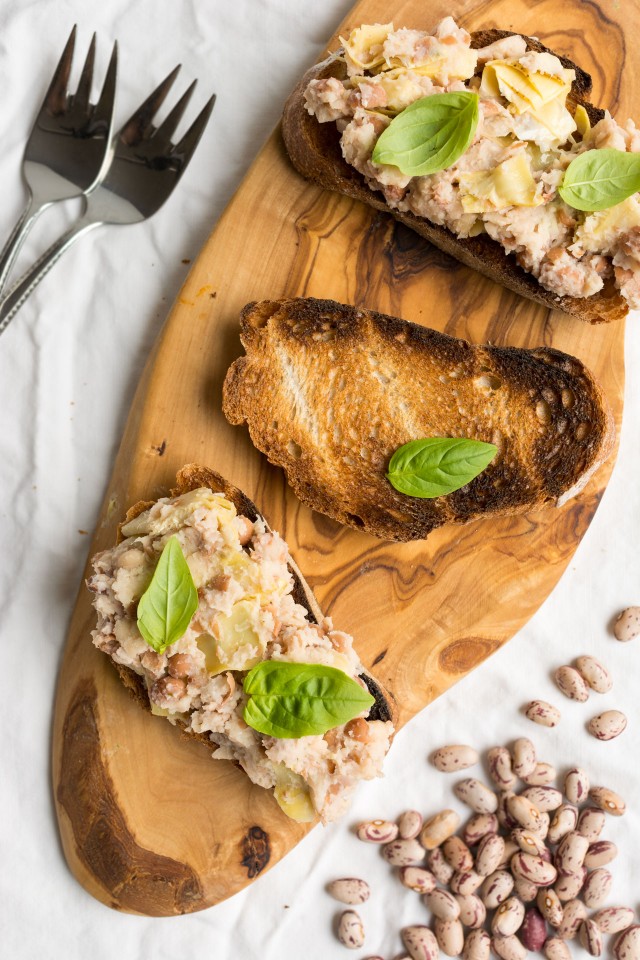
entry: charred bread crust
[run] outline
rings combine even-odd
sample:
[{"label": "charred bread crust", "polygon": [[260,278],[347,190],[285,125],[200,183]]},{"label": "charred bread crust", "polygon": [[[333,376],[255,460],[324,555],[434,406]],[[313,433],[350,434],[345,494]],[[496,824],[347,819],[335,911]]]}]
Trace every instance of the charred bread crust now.
[{"label": "charred bread crust", "polygon": [[[176,477],[176,485],[169,493],[174,497],[202,487],[221,493],[234,504],[238,512],[254,522],[261,516],[252,500],[239,489],[213,470],[196,464],[187,464],[179,470]],[[144,681],[135,671],[111,660],[126,689],[136,702],[147,711],[151,713],[151,705]],[[365,672],[361,676],[375,701],[368,715],[369,720],[392,720],[393,711],[386,696],[374,678]],[[305,587],[297,566],[290,564],[294,585],[292,595],[295,601],[306,609],[312,622],[318,623],[318,617],[312,606],[318,610],[317,603],[309,603],[309,588]],[[122,526],[151,507],[154,501],[139,501],[128,509],[123,523],[118,526],[117,543],[123,541]],[[211,740],[207,734],[187,730],[183,721],[177,719],[176,723],[185,739],[196,739],[211,749]]]},{"label": "charred bread crust", "polygon": [[[535,278],[518,266],[513,255],[508,255],[499,244],[485,234],[460,240],[446,228],[432,223],[409,212],[402,213],[389,207],[380,193],[369,188],[363,176],[343,159],[340,147],[340,136],[334,123],[320,123],[305,110],[304,93],[311,80],[332,77],[346,79],[346,67],[339,49],[304,75],[285,104],[282,121],[282,131],[285,147],[294,166],[301,175],[323,187],[354,198],[391,215],[448,254],[500,284],[551,309],[557,309],[590,323],[608,322],[624,318],[628,312],[628,305],[609,277],[602,291],[588,298],[559,297],[543,288]],[[604,111],[587,101],[592,88],[591,76],[567,58],[559,56],[563,67],[577,71],[569,99],[570,104],[584,106],[593,125],[604,116]],[[515,35],[512,31],[485,30],[472,33],[472,48],[481,48],[503,38]],[[555,53],[536,39],[522,35],[530,51]]]}]

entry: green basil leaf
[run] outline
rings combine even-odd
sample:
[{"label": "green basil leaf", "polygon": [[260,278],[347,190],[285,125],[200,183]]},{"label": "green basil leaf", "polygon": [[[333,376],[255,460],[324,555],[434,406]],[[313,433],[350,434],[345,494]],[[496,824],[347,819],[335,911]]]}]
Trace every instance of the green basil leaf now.
[{"label": "green basil leaf", "polygon": [[375,699],[354,680],[341,670],[324,665],[295,663],[269,660],[256,665],[244,678],[243,687],[249,699],[244,709],[244,720],[252,728],[265,735],[284,739],[323,734],[334,727],[343,725],[373,705]]},{"label": "green basil leaf", "polygon": [[148,588],[140,598],[137,610],[137,624],[143,638],[156,652],[161,653],[184,635],[198,606],[198,594],[189,568],[177,537],[172,536],[165,545]]},{"label": "green basil leaf", "polygon": [[589,150],[576,157],[567,168],[559,192],[563,200],[572,207],[582,211],[593,212],[607,209],[620,203],[640,190],[640,155],[607,148]]},{"label": "green basil leaf", "polygon": [[473,139],[478,122],[479,110],[477,94],[469,92],[456,92],[427,96],[412,103],[397,116],[380,136],[375,146],[372,156],[373,163],[393,165],[407,176],[420,176],[434,173],[448,168],[466,151]]},{"label": "green basil leaf", "polygon": [[462,438],[429,438],[412,441],[400,447],[393,455],[389,464],[387,478],[395,489],[407,495],[422,498],[434,498],[448,494],[467,484],[484,470],[497,454],[497,447],[493,444]]}]

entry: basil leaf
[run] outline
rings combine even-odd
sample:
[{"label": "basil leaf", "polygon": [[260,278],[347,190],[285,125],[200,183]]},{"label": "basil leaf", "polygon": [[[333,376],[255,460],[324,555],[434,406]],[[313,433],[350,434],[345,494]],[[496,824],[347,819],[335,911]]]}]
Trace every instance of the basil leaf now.
[{"label": "basil leaf", "polygon": [[373,705],[375,699],[354,680],[341,670],[324,665],[295,663],[269,660],[261,662],[246,675],[242,686],[249,699],[244,709],[244,720],[252,728],[265,735],[284,739],[323,734],[334,727],[343,725]]},{"label": "basil leaf", "polygon": [[572,207],[582,211],[593,212],[607,209],[620,203],[640,190],[640,155],[607,148],[589,150],[576,157],[567,168],[559,192],[563,200]]},{"label": "basil leaf", "polygon": [[470,91],[429,95],[411,104],[400,113],[380,136],[375,146],[372,156],[373,163],[393,165],[407,176],[420,176],[437,172],[448,168],[466,151],[474,137],[479,115],[478,96]]},{"label": "basil leaf", "polygon": [[156,652],[161,653],[184,635],[198,606],[198,594],[189,568],[177,537],[173,535],[165,545],[148,588],[140,598],[137,610],[137,625],[143,638]]},{"label": "basil leaf", "polygon": [[462,438],[429,438],[412,441],[400,447],[393,455],[389,464],[387,478],[395,489],[407,495],[422,498],[434,498],[448,494],[467,484],[484,470],[497,454],[497,447],[493,444]]}]

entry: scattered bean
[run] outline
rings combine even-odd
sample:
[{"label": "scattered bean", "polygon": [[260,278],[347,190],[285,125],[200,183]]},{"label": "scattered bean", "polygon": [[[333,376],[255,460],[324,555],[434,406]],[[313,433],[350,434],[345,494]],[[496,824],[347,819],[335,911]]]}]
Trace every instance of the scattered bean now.
[{"label": "scattered bean", "polygon": [[548,855],[548,851],[544,841],[534,834],[522,828],[517,828],[512,831],[511,837],[523,852],[535,856],[544,857]]},{"label": "scattered bean", "polygon": [[474,870],[470,870],[460,873],[454,873],[450,881],[450,888],[454,893],[462,895],[469,895],[474,893],[482,884],[485,879]]},{"label": "scattered bean", "polygon": [[616,939],[613,950],[616,960],[640,960],[640,925],[632,925]]},{"label": "scattered bean", "polygon": [[552,937],[547,940],[544,946],[544,954],[547,960],[571,960],[571,953],[565,941],[557,937]]},{"label": "scattered bean", "polygon": [[327,885],[327,891],[333,898],[340,902],[350,905],[362,904],[368,900],[370,895],[370,887],[366,881],[356,878],[345,878],[335,880]]},{"label": "scattered bean", "polygon": [[555,854],[555,864],[559,872],[564,875],[577,874],[581,871],[589,846],[589,841],[579,833],[573,831],[565,836],[560,843]]},{"label": "scattered bean", "polygon": [[591,689],[602,694],[609,692],[613,686],[613,681],[611,675],[601,662],[594,657],[585,655],[576,659],[575,666],[578,671]]},{"label": "scattered bean", "polygon": [[545,920],[553,927],[559,926],[563,918],[563,908],[561,903],[555,890],[547,888],[539,890],[537,897],[537,906]]},{"label": "scattered bean", "polygon": [[627,718],[621,711],[615,710],[608,710],[592,718],[588,724],[588,731],[596,738],[602,741],[608,741],[616,738],[627,728]]},{"label": "scattered bean", "polygon": [[529,881],[539,887],[544,887],[552,885],[555,881],[557,877],[557,871],[554,865],[539,857],[521,852],[517,852],[512,858],[510,864],[514,877]]},{"label": "scattered bean", "polygon": [[463,839],[468,846],[477,846],[485,836],[492,834],[497,834],[499,827],[498,819],[495,814],[474,814],[464,826],[462,835]]},{"label": "scattered bean", "polygon": [[518,844],[512,839],[507,839],[505,842],[505,847],[501,863],[497,866],[496,870],[503,870],[508,869],[511,858],[515,852],[519,849]]},{"label": "scattered bean", "polygon": [[398,825],[389,821],[379,820],[375,820],[362,823],[358,826],[356,833],[359,839],[370,843],[385,844],[395,839],[398,835]]},{"label": "scattered bean", "polygon": [[491,940],[487,932],[481,929],[474,929],[466,938],[462,956],[464,960],[489,960],[490,954]]},{"label": "scattered bean", "polygon": [[470,850],[461,838],[457,836],[450,836],[442,845],[442,850],[446,860],[456,872],[465,872],[471,870],[474,865],[474,858]]},{"label": "scattered bean", "polygon": [[599,868],[588,874],[587,878],[582,889],[582,898],[586,906],[591,909],[595,909],[603,905],[608,898],[611,888],[613,880],[612,874],[607,870],[603,868]]},{"label": "scattered bean", "polygon": [[505,747],[496,747],[489,750],[487,754],[487,761],[491,778],[496,785],[502,790],[510,790],[517,782],[517,778],[514,773],[512,767],[511,755]]},{"label": "scattered bean", "polygon": [[486,909],[480,897],[474,894],[468,895],[456,895],[456,899],[459,903],[460,909],[459,919],[464,926],[471,929],[478,929],[482,927],[486,919]]},{"label": "scattered bean", "polygon": [[433,753],[431,759],[434,766],[441,772],[450,773],[465,769],[474,765],[478,762],[479,756],[476,750],[469,746],[463,745],[448,745],[440,748]]},{"label": "scattered bean", "polygon": [[547,937],[547,931],[544,917],[536,907],[529,907],[526,911],[520,934],[523,944],[527,950],[538,952],[542,949]]},{"label": "scattered bean", "polygon": [[464,944],[464,932],[463,927],[459,920],[448,920],[436,919],[434,923],[434,928],[437,942],[440,949],[446,956],[453,957],[458,957],[462,952]]},{"label": "scattered bean", "polygon": [[584,702],[588,700],[589,694],[589,689],[583,678],[574,667],[566,666],[562,666],[555,671],[554,678],[556,683],[561,692],[570,699],[580,702]]},{"label": "scattered bean", "polygon": [[569,770],[565,776],[564,785],[564,793],[570,803],[577,805],[583,802],[588,795],[590,786],[589,778],[585,771],[576,767]]},{"label": "scattered bean", "polygon": [[541,820],[541,813],[536,805],[523,796],[514,795],[507,800],[507,808],[508,812],[513,819],[518,824],[526,829],[537,833],[539,829]]},{"label": "scattered bean", "polygon": [[491,945],[494,952],[501,960],[525,960],[527,955],[527,951],[517,936],[510,936],[506,937],[493,937],[491,940]]},{"label": "scattered bean", "polygon": [[439,919],[446,920],[457,920],[460,914],[460,906],[456,898],[450,892],[437,888],[424,896],[424,902],[434,916]]},{"label": "scattered bean", "polygon": [[556,778],[556,770],[554,766],[545,762],[538,762],[533,772],[526,776],[520,778],[528,785],[546,785],[552,783]]},{"label": "scattered bean", "polygon": [[580,814],[578,818],[577,828],[580,833],[592,842],[596,841],[599,837],[604,827],[606,818],[604,812],[600,809],[590,807],[583,810]]},{"label": "scattered bean", "polygon": [[512,750],[512,762],[513,772],[519,777],[528,776],[534,771],[537,763],[536,752],[534,744],[527,738],[519,738],[514,743]]},{"label": "scattered bean", "polygon": [[451,880],[454,873],[453,868],[445,861],[441,848],[437,847],[428,854],[427,861],[429,868],[438,881],[443,885],[447,885]]},{"label": "scattered bean", "polygon": [[496,872],[484,880],[481,889],[481,898],[484,904],[487,909],[494,909],[508,898],[513,890],[514,886],[514,877],[504,869]]},{"label": "scattered bean", "polygon": [[529,881],[522,878],[516,878],[514,884],[514,892],[521,901],[526,904],[534,902],[537,896],[539,887]]},{"label": "scattered bean", "polygon": [[439,960],[439,953],[438,944],[435,935],[427,925],[414,925],[404,928],[401,932],[402,942],[413,960]]},{"label": "scattered bean", "polygon": [[496,834],[489,834],[483,838],[480,844],[476,855],[475,868],[476,872],[483,877],[488,876],[495,872],[503,859],[505,850],[505,842],[503,838]]},{"label": "scattered bean", "polygon": [[563,801],[563,796],[561,791],[549,786],[531,786],[523,791],[522,795],[535,805],[539,811],[544,812],[554,811],[562,805]]},{"label": "scattered bean", "polygon": [[542,700],[533,700],[525,707],[525,715],[532,721],[540,725],[553,728],[558,724],[561,718],[560,712],[554,705]]},{"label": "scattered bean", "polygon": [[498,799],[495,793],[484,784],[478,780],[473,778],[468,778],[457,783],[454,788],[454,792],[458,798],[469,806],[473,810],[478,813],[495,813],[498,806]]},{"label": "scattered bean", "polygon": [[570,940],[574,939],[581,923],[586,918],[587,912],[585,905],[578,899],[573,899],[566,903],[564,907],[563,918],[557,929],[557,936],[563,940]]},{"label": "scattered bean", "polygon": [[620,932],[626,929],[633,923],[634,917],[634,912],[631,908],[621,907],[608,907],[598,911],[592,918],[600,931],[607,934]]},{"label": "scattered bean", "polygon": [[357,912],[352,910],[348,910],[343,912],[340,917],[338,927],[338,938],[343,945],[352,949],[358,949],[363,946],[365,937],[363,924],[361,919]]},{"label": "scattered bean", "polygon": [[576,807],[570,804],[563,804],[557,810],[550,824],[548,835],[549,842],[553,844],[559,843],[562,838],[576,829],[578,818],[578,811]]},{"label": "scattered bean", "polygon": [[423,824],[423,817],[418,811],[412,810],[408,810],[403,813],[398,820],[398,827],[400,839],[414,839],[419,835]]},{"label": "scattered bean", "polygon": [[510,791],[501,791],[498,797],[497,819],[500,825],[503,829],[508,831],[513,829],[518,826],[517,822],[511,815],[508,810],[508,805],[510,798],[515,797],[515,792]]},{"label": "scattered bean", "polygon": [[494,913],[491,924],[491,928],[492,934],[496,937],[504,937],[513,935],[519,930],[524,920],[525,910],[523,903],[516,897],[510,897],[501,904]]},{"label": "scattered bean", "polygon": [[416,839],[408,840],[402,840],[398,839],[384,845],[382,850],[383,857],[393,866],[401,867],[413,865],[421,863],[424,859],[425,855],[425,851],[421,844]]},{"label": "scattered bean", "polygon": [[582,888],[588,871],[584,867],[579,872],[572,874],[564,874],[560,875],[554,887],[556,893],[561,901],[567,902],[576,898],[580,892]]},{"label": "scattered bean", "polygon": [[591,869],[604,866],[612,861],[617,856],[618,850],[616,844],[611,841],[597,841],[590,843],[584,862],[585,866]]},{"label": "scattered bean", "polygon": [[622,816],[626,811],[626,804],[622,797],[608,788],[604,787],[593,787],[589,792],[589,797],[596,806],[612,816]]},{"label": "scattered bean", "polygon": [[617,618],[614,627],[614,634],[617,639],[622,642],[627,642],[633,640],[640,632],[640,607],[632,606],[622,611]]},{"label": "scattered bean", "polygon": [[429,893],[436,888],[436,879],[433,873],[423,867],[413,866],[408,866],[400,869],[400,879],[404,886],[417,892],[423,894]]},{"label": "scattered bean", "polygon": [[460,822],[460,818],[456,812],[450,809],[446,809],[431,817],[425,821],[420,833],[420,842],[425,849],[432,850],[442,844],[445,840],[456,832]]},{"label": "scattered bean", "polygon": [[591,956],[598,957],[602,954],[603,945],[602,934],[593,919],[584,919],[580,925],[578,931],[578,937],[580,942],[583,947]]}]

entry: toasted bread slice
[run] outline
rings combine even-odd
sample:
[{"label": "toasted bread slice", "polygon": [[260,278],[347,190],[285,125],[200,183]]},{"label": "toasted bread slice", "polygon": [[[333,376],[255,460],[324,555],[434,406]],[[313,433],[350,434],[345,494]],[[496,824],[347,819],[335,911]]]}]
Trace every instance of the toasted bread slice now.
[{"label": "toasted bread slice", "polygon": [[[323,187],[360,200],[380,211],[387,212],[441,249],[481,273],[519,294],[551,308],[561,310],[584,321],[595,323],[617,320],[627,316],[628,306],[611,279],[607,280],[603,289],[589,298],[560,297],[542,287],[536,278],[519,267],[513,255],[508,255],[498,243],[485,234],[461,240],[447,229],[409,212],[403,213],[389,207],[381,194],[369,188],[363,176],[343,159],[336,123],[320,123],[305,109],[304,94],[310,80],[332,77],[346,79],[346,67],[339,50],[306,72],[286,103],[282,120],[282,131],[285,145],[293,165],[301,175]],[[602,118],[605,112],[587,101],[593,84],[590,75],[564,56],[559,58],[563,66],[577,72],[568,101],[570,109],[581,104],[586,110],[593,125]],[[514,33],[493,29],[472,33],[472,48],[481,48]],[[554,53],[535,39],[524,36],[528,50]]]},{"label": "toasted bread slice", "polygon": [[[223,410],[231,424],[247,423],[253,444],[284,470],[295,493],[308,506],[339,521],[385,539],[403,541],[423,538],[445,522],[463,523],[483,517],[521,513],[547,503],[558,505],[579,491],[612,450],[614,435],[613,416],[599,385],[579,360],[547,347],[533,350],[477,345],[392,317],[326,300],[294,299],[247,304],[241,315],[241,339],[247,353],[231,365],[224,383]],[[434,499],[420,499],[398,493],[385,477],[392,452],[408,441],[429,437],[468,437],[497,444],[499,452],[486,470],[459,491]]]}]

